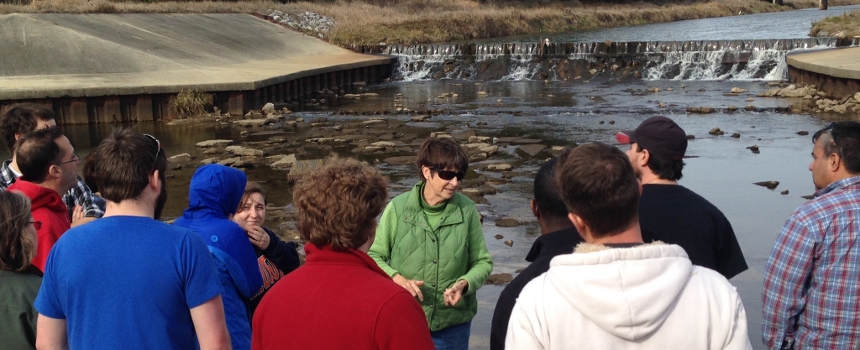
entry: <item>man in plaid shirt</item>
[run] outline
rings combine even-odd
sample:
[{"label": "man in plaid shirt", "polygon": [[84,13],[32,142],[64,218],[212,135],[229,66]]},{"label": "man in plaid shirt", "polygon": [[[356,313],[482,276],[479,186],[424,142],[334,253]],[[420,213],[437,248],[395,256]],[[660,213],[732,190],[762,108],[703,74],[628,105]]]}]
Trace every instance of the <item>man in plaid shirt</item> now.
[{"label": "man in plaid shirt", "polygon": [[765,269],[763,297],[763,340],[769,349],[856,349],[860,344],[860,123],[851,121],[833,123],[813,135],[813,160],[809,167],[817,190],[814,198],[800,207],[789,217],[777,239]]},{"label": "man in plaid shirt", "polygon": [[[7,160],[0,164],[0,190],[4,190],[17,180],[21,173],[16,170],[14,155],[15,142],[21,135],[36,130],[56,126],[55,115],[53,111],[32,103],[21,103],[9,106],[0,119],[0,126],[3,130],[4,141],[9,149],[13,154],[13,159]],[[70,221],[73,227],[104,216],[104,204],[99,204],[89,187],[84,182],[79,175],[75,186],[63,195],[62,199],[68,210]]]}]

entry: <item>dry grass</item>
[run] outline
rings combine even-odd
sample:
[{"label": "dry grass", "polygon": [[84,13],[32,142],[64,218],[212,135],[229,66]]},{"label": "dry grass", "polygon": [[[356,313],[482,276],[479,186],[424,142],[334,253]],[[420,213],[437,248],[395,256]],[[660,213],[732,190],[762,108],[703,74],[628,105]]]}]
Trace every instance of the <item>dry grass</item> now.
[{"label": "dry grass", "polygon": [[[747,14],[817,7],[818,0],[787,0],[782,7],[758,0],[728,0],[675,3],[663,5],[647,2],[616,4],[583,5],[577,1],[544,3],[487,1],[483,4],[473,0],[336,0],[329,2],[301,2],[285,4],[270,1],[194,2],[163,2],[156,0],[149,2],[116,2],[108,0],[34,0],[28,5],[0,5],[0,14],[14,12],[113,13],[258,13],[266,10],[299,11],[310,11],[333,17],[337,24],[326,38],[331,42],[346,47],[384,42],[390,44],[423,43],[541,33],[548,33],[734,15],[742,12]],[[830,6],[858,4],[860,0],[830,0]]]},{"label": "dry grass", "polygon": [[211,107],[213,104],[214,95],[209,93],[202,92],[191,90],[182,90],[175,96],[170,98],[168,107],[174,111],[179,118],[183,119],[201,116],[205,113],[207,108]]},{"label": "dry grass", "polygon": [[810,33],[811,36],[817,36],[820,32],[825,32],[829,35],[835,35],[840,32],[844,32],[844,37],[849,37],[860,36],[860,11],[853,11],[840,16],[828,17],[820,21],[813,23]]}]

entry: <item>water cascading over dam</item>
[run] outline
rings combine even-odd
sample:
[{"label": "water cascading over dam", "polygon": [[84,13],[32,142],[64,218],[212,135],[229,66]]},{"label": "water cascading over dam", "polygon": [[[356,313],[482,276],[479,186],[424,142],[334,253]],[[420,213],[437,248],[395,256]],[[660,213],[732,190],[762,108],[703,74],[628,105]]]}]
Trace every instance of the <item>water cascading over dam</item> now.
[{"label": "water cascading over dam", "polygon": [[635,79],[658,80],[777,80],[786,78],[785,54],[799,50],[815,50],[860,44],[860,38],[847,41],[831,38],[801,38],[793,39],[616,42],[584,42],[550,43],[526,42],[482,44],[439,44],[380,46],[367,46],[356,48],[359,52],[387,54],[398,57],[398,63],[394,65],[393,79],[406,81],[444,79],[489,80],[630,80]]}]

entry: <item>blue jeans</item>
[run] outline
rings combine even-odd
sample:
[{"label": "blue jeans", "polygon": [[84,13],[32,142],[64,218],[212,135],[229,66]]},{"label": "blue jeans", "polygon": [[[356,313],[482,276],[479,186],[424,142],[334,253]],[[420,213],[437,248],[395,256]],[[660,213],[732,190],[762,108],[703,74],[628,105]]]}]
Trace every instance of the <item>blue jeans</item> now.
[{"label": "blue jeans", "polygon": [[436,350],[468,350],[469,344],[471,322],[467,322],[462,324],[431,332],[431,336],[435,346]]}]

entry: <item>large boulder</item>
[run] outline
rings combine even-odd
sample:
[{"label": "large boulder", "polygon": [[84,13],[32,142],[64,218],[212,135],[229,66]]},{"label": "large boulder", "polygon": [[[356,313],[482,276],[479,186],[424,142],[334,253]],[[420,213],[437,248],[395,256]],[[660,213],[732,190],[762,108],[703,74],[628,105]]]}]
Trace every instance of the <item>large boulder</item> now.
[{"label": "large boulder", "polygon": [[524,145],[517,146],[517,151],[524,153],[531,157],[533,157],[547,149],[547,145],[537,144],[528,144]]},{"label": "large boulder", "polygon": [[233,122],[234,124],[245,127],[259,127],[265,125],[269,123],[269,120],[265,118],[260,118],[262,119],[254,119],[238,120]]},{"label": "large boulder", "polygon": [[269,165],[274,169],[280,170],[284,170],[292,168],[297,161],[295,154],[291,154],[282,157],[278,160]]},{"label": "large boulder", "polygon": [[214,139],[216,140],[212,140],[202,141],[197,143],[196,146],[200,148],[216,147],[220,147],[232,145],[234,141],[232,140],[218,139]]},{"label": "large boulder", "polygon": [[229,146],[224,149],[230,153],[237,156],[263,156],[264,152],[261,150],[252,149],[241,146]]}]

